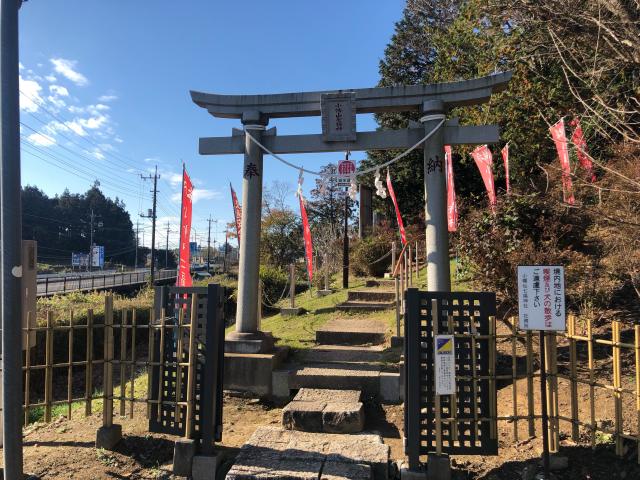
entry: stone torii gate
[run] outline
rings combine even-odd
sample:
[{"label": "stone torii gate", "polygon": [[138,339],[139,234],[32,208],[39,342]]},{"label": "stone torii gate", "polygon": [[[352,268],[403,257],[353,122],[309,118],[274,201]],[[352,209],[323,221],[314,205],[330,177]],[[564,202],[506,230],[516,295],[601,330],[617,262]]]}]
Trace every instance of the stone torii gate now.
[{"label": "stone torii gate", "polygon": [[[409,148],[434,131],[421,146],[424,150],[424,181],[427,267],[427,284],[430,291],[450,291],[449,246],[446,204],[446,181],[444,165],[444,145],[496,143],[499,139],[498,126],[460,126],[456,118],[445,122],[445,114],[450,108],[486,103],[492,94],[505,89],[511,77],[510,71],[470,80],[447,83],[345,90],[258,95],[220,95],[191,91],[192,101],[216,117],[241,120],[244,130],[233,129],[231,137],[199,138],[199,154],[207,155],[244,154],[242,203],[243,207],[241,230],[238,300],[235,332],[227,336],[226,351],[240,353],[259,353],[271,351],[273,344],[271,337],[260,331],[258,325],[258,291],[263,167],[263,149],[247,135],[245,131],[272,153],[282,154],[376,150],[401,150]],[[411,122],[408,129],[357,132],[355,114],[416,111],[421,112],[420,123]],[[275,128],[266,129],[270,118],[322,116],[322,134],[277,136]]]}]

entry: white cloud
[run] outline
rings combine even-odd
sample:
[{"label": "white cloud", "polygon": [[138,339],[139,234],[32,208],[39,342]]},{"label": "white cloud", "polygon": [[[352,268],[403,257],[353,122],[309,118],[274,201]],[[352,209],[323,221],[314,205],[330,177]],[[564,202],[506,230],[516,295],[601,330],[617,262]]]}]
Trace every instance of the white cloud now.
[{"label": "white cloud", "polygon": [[[220,197],[221,193],[218,191],[210,190],[206,189],[194,188],[192,195],[192,203],[195,204],[202,200],[208,200]],[[171,200],[176,203],[181,203],[181,192],[176,192],[171,196]]]},{"label": "white cloud", "polygon": [[27,112],[33,113],[38,111],[40,104],[44,103],[43,98],[39,95],[42,88],[38,82],[34,80],[26,79],[19,75],[20,105],[20,109]]},{"label": "white cloud", "polygon": [[74,83],[79,86],[84,86],[88,84],[88,80],[87,77],[75,70],[77,62],[76,61],[60,58],[52,58],[50,60],[54,67],[55,71]]},{"label": "white cloud", "polygon": [[57,77],[53,75],[50,74],[50,75],[45,76],[45,79],[51,83],[55,82],[57,81]]},{"label": "white cloud", "polygon": [[98,100],[101,102],[110,102],[118,99],[118,96],[113,94],[107,94],[99,97]]},{"label": "white cloud", "polygon": [[23,70],[25,68],[23,64],[20,62],[19,63],[19,70]]},{"label": "white cloud", "polygon": [[159,160],[155,157],[149,157],[142,160],[146,163],[158,162],[157,161]]},{"label": "white cloud", "polygon": [[182,182],[182,174],[176,173],[169,173],[167,174],[169,183],[173,186],[180,186]]},{"label": "white cloud", "polygon": [[67,88],[63,86],[57,85],[50,85],[49,87],[49,91],[55,95],[59,96],[63,96],[65,97],[69,96],[69,93]]},{"label": "white cloud", "polygon": [[99,148],[94,148],[92,152],[90,152],[95,158],[99,160],[103,160],[106,158],[105,156]]},{"label": "white cloud", "polygon": [[91,117],[84,119],[82,118],[77,120],[79,124],[83,127],[88,129],[95,130],[100,128],[105,125],[108,119],[105,115],[99,115],[97,116]]},{"label": "white cloud", "polygon": [[65,122],[65,125],[72,131],[76,134],[80,136],[86,136],[87,134],[83,127],[78,121],[74,120],[75,121],[71,121]]},{"label": "white cloud", "polygon": [[50,136],[42,133],[33,133],[27,137],[30,142],[35,145],[44,147],[48,147],[56,144],[56,140]]}]

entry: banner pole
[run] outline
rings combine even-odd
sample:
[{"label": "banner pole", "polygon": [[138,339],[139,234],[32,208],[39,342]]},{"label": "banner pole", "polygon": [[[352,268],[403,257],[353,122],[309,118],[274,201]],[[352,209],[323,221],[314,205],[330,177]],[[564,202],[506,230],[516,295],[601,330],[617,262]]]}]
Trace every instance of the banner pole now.
[{"label": "banner pole", "polygon": [[541,393],[542,426],[543,444],[543,464],[544,480],[550,480],[549,442],[548,427],[548,415],[547,404],[546,385],[547,381],[546,370],[545,341],[545,332],[540,329],[540,365],[541,371],[540,375]]}]

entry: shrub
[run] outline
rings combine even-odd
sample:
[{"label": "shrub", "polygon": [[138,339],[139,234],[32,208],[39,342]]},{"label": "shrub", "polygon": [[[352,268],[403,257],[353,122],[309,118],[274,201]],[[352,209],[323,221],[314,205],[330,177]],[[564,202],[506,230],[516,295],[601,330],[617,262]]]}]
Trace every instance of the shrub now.
[{"label": "shrub", "polygon": [[352,271],[355,275],[364,276],[372,276],[381,277],[388,270],[391,263],[391,242],[388,235],[378,234],[357,241],[353,247],[351,255],[351,265]]},{"label": "shrub", "polygon": [[289,281],[289,274],[284,270],[276,267],[265,265],[260,265],[260,278],[262,282],[263,296],[264,299],[267,304],[272,305],[276,303],[287,293],[285,290]]}]

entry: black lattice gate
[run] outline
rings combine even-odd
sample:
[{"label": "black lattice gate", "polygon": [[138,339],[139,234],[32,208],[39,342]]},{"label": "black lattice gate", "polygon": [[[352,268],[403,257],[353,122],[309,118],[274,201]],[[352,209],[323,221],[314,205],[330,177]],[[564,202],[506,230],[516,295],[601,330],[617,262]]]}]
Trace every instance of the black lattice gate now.
[{"label": "black lattice gate", "polygon": [[179,324],[189,323],[193,295],[197,294],[197,321],[195,345],[197,355],[195,360],[194,413],[191,428],[195,438],[201,440],[203,452],[213,448],[213,441],[220,441],[222,436],[222,399],[224,348],[224,303],[223,288],[215,283],[204,287],[157,287],[155,291],[155,324],[153,344],[155,358],[159,359],[159,365],[153,366],[151,378],[151,405],[149,423],[149,431],[184,436],[186,429],[186,408],[189,347],[189,328],[179,328]]},{"label": "black lattice gate", "polygon": [[[405,386],[405,447],[411,468],[419,468],[420,456],[436,452],[439,446],[442,453],[496,455],[498,449],[497,434],[495,364],[496,358],[495,329],[496,302],[494,293],[454,292],[427,292],[409,288],[406,295],[405,350],[406,379]],[[455,334],[455,360],[456,394],[440,396],[440,414],[441,444],[436,437],[437,420],[434,381],[434,321],[438,322],[437,334]]]}]

